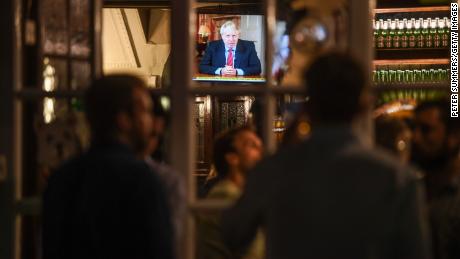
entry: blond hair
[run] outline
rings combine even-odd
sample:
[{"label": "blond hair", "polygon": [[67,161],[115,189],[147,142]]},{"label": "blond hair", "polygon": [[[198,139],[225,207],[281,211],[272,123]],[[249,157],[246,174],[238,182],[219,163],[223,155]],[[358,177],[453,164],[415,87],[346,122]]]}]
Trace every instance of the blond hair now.
[{"label": "blond hair", "polygon": [[220,33],[222,36],[224,32],[230,29],[233,31],[236,31],[234,32],[239,33],[239,31],[237,27],[233,21],[229,21],[225,22],[221,27],[220,29]]}]

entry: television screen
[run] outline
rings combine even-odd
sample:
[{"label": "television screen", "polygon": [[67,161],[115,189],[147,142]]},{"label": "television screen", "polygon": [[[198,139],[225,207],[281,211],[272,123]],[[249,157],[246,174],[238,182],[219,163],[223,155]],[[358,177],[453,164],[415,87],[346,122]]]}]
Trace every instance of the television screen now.
[{"label": "television screen", "polygon": [[265,66],[264,17],[260,15],[218,14],[198,14],[197,24],[196,55],[196,72],[192,80],[204,82],[234,82],[261,83],[265,82]]}]

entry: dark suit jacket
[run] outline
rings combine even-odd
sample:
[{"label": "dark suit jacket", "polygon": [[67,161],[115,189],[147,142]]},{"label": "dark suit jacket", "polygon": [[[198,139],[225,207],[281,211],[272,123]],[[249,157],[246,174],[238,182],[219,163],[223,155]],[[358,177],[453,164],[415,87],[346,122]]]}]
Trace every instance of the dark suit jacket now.
[{"label": "dark suit jacket", "polygon": [[[243,70],[244,75],[259,75],[261,72],[261,65],[253,42],[239,39],[237,44],[235,52],[235,56],[234,67]],[[226,66],[225,51],[225,46],[222,40],[209,42],[208,46],[202,59],[199,66],[199,72],[207,74],[214,74],[217,69]]]},{"label": "dark suit jacket", "polygon": [[132,152],[125,146],[114,144],[115,145],[93,147],[85,154],[65,164],[51,175],[44,195],[43,206],[43,258],[50,259],[96,258],[119,259],[133,258],[140,259],[173,259],[172,232],[169,210],[163,188],[157,176],[144,162],[137,160]]},{"label": "dark suit jacket", "polygon": [[236,252],[246,247],[254,236],[259,226],[265,226],[267,241],[267,258],[275,259],[430,259],[430,247],[428,225],[422,185],[411,169],[400,164],[396,160],[385,153],[362,146],[350,130],[337,128],[314,129],[311,139],[299,146],[286,150],[263,161],[248,177],[244,193],[234,207],[224,214],[223,229],[228,245]]}]

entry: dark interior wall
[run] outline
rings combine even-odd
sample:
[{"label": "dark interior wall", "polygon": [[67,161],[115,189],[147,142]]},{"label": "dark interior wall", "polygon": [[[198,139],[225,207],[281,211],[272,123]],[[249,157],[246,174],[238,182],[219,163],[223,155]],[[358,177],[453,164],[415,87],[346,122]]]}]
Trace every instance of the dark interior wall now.
[{"label": "dark interior wall", "polygon": [[13,40],[13,33],[14,29],[13,16],[13,4],[14,0],[4,0],[0,2],[0,30],[2,33],[2,40],[0,40],[0,132],[0,156],[4,156],[7,164],[7,177],[0,180],[0,259],[12,258],[13,250],[13,224],[14,220],[12,182],[12,154],[13,132]]}]

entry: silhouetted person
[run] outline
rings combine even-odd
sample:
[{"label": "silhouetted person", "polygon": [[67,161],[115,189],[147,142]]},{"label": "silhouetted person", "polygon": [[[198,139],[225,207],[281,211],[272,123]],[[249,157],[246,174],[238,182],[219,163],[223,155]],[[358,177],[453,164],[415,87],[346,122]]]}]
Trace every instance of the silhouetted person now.
[{"label": "silhouetted person", "polygon": [[[230,130],[217,138],[214,145],[213,154],[213,160],[217,173],[216,181],[205,198],[212,199],[218,199],[228,201],[234,201],[239,198],[246,181],[248,171],[253,168],[258,161],[262,158],[262,143],[258,136],[249,127],[241,127]],[[251,240],[250,249],[243,254],[233,254],[225,244],[222,238],[220,218],[220,213],[203,213],[198,216],[198,246],[197,250],[199,259],[237,259],[241,258],[254,259],[262,259],[264,250],[263,239],[260,232],[255,240]]]},{"label": "silhouetted person", "polygon": [[411,130],[404,120],[397,118],[386,116],[379,116],[375,121],[375,135],[376,145],[388,151],[394,155],[398,158],[404,163],[408,163],[410,158],[410,150],[412,139],[412,134]]},{"label": "silhouetted person", "polygon": [[147,143],[145,150],[140,153],[140,157],[148,164],[161,180],[164,186],[171,211],[171,216],[174,232],[174,245],[175,249],[180,248],[180,243],[183,237],[183,222],[186,215],[186,193],[185,184],[181,175],[164,162],[165,157],[162,151],[158,149],[162,148],[163,140],[166,129],[168,115],[161,105],[160,98],[153,97],[153,113],[154,129]]},{"label": "silhouetted person", "polygon": [[460,258],[460,159],[459,155],[460,145],[460,119],[450,117],[450,106],[448,101],[430,101],[419,105],[415,110],[413,158],[414,163],[418,165],[425,174],[425,179],[428,197],[428,203],[430,210],[430,220],[432,228],[434,257],[437,259],[455,259]]},{"label": "silhouetted person", "polygon": [[387,155],[363,146],[351,130],[351,122],[367,107],[368,99],[365,93],[366,83],[363,68],[349,57],[341,54],[328,54],[317,59],[306,73],[309,97],[308,110],[312,125],[312,134],[306,141],[295,147],[289,148],[262,161],[249,176],[244,193],[233,208],[224,213],[223,222],[223,230],[228,246],[234,251],[244,251],[259,227],[264,227],[267,243],[267,258],[274,259],[322,259],[404,258],[421,259],[431,257],[421,186],[410,169]]},{"label": "silhouetted person", "polygon": [[172,233],[169,211],[162,185],[157,177],[142,160],[136,158],[136,153],[144,149],[148,139],[152,133],[152,103],[147,89],[143,81],[134,77],[122,75],[114,75],[97,79],[86,92],[85,101],[86,114],[90,125],[92,141],[90,149],[83,154],[67,162],[51,175],[44,195],[43,206],[43,258],[49,259],[66,258],[97,258],[118,259],[134,258],[138,259],[149,258],[168,259],[173,258]]}]

